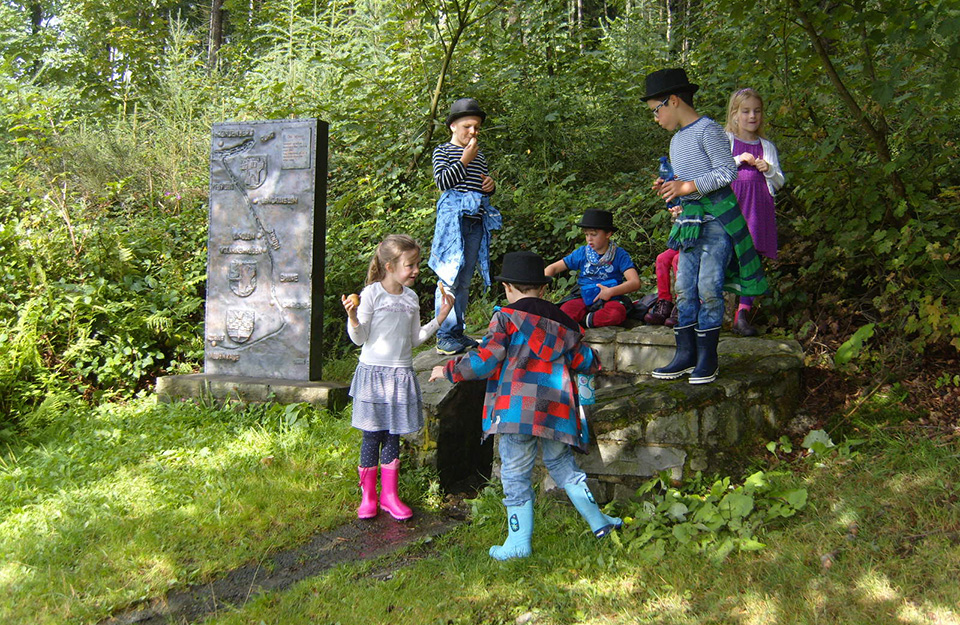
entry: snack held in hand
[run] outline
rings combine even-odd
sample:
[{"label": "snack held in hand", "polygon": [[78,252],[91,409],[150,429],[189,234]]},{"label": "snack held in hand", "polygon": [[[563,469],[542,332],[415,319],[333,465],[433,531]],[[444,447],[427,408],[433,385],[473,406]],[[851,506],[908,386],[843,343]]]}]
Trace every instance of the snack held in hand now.
[{"label": "snack held in hand", "polygon": [[358,294],[354,293],[347,296],[347,300],[351,301],[354,306],[357,307],[360,305],[360,298]]}]

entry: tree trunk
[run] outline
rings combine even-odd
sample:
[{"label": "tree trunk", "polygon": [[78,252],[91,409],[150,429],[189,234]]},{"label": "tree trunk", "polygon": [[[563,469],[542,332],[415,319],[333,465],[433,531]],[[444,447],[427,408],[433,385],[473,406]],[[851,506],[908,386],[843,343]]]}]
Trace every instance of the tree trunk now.
[{"label": "tree trunk", "polygon": [[413,173],[419,165],[420,159],[427,151],[431,143],[439,103],[446,77],[450,67],[456,47],[463,33],[470,23],[469,18],[462,18],[458,23],[457,28],[454,32],[449,44],[445,47],[445,53],[441,68],[431,99],[431,104],[421,151],[412,158],[407,170],[408,175]]},{"label": "tree trunk", "polygon": [[[833,63],[822,37],[817,31],[809,15],[795,1],[791,3],[823,66],[840,99],[852,114],[856,122],[873,143],[878,160],[885,165],[890,163],[892,159],[885,130],[887,125],[881,114],[879,125],[875,125],[868,117],[844,83]],[[905,199],[907,194],[902,180],[896,170],[889,175],[896,199]],[[892,209],[888,207],[885,216],[885,221],[901,225],[903,220],[895,218]]]},{"label": "tree trunk", "polygon": [[223,13],[222,0],[211,0],[211,11],[209,35],[208,50],[208,71],[212,72],[216,69],[218,62],[218,56],[222,41]]}]

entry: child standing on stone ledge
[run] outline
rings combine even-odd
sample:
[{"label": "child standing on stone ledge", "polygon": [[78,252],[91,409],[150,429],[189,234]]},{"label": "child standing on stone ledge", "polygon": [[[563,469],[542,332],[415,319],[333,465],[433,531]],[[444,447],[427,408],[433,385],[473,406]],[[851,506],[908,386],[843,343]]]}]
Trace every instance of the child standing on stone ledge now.
[{"label": "child standing on stone ledge", "polygon": [[[407,235],[392,234],[386,237],[378,246],[369,266],[365,288],[361,291],[359,305],[350,297],[342,296],[342,303],[349,317],[347,328],[351,340],[362,348],[349,393],[353,400],[352,426],[364,431],[358,468],[362,498],[357,514],[362,519],[376,517],[379,506],[399,521],[410,518],[413,511],[398,497],[399,450],[400,436],[418,431],[423,427],[421,392],[412,363],[412,349],[431,337],[452,309],[453,298],[445,293],[435,320],[421,327],[419,301],[411,287],[418,276],[421,257],[419,244]],[[379,504],[377,494],[378,463],[380,471]]]},{"label": "child standing on stone ledge", "polygon": [[564,489],[598,539],[623,525],[620,519],[607,516],[600,511],[586,483],[586,476],[579,468],[570,447],[581,443],[577,388],[571,372],[591,374],[600,370],[599,362],[593,349],[583,344],[581,327],[555,305],[542,298],[550,278],[545,276],[543,258],[531,252],[513,252],[505,255],[502,274],[494,279],[503,283],[508,305],[495,312],[478,350],[451,360],[433,369],[430,381],[445,377],[453,383],[487,378],[483,418],[484,435],[497,434],[509,535],[504,544],[492,546],[488,554],[499,561],[530,556],[533,525],[533,492],[531,476],[539,445],[542,452],[543,462],[555,482]]}]

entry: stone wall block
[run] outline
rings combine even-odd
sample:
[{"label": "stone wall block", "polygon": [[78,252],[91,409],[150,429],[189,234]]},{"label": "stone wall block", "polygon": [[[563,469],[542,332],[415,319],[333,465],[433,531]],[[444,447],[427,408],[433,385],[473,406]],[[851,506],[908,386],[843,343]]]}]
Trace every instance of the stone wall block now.
[{"label": "stone wall block", "polygon": [[581,469],[591,475],[636,476],[653,476],[664,470],[669,470],[678,476],[682,476],[687,454],[685,450],[679,447],[646,445],[635,441],[621,440],[619,441],[598,441],[589,454],[576,457]]},{"label": "stone wall block", "polygon": [[[674,342],[672,329],[642,326],[630,329],[604,328],[587,331],[587,342],[602,352],[616,348],[616,360],[605,358],[604,369],[597,379],[597,404],[588,411],[592,439],[590,453],[576,457],[598,499],[634,497],[636,487],[664,470],[677,480],[693,472],[740,472],[757,443],[775,439],[782,427],[792,419],[799,403],[803,352],[795,341],[722,336],[720,341],[721,365],[720,378],[714,384],[690,385],[685,379],[670,381],[651,380],[644,371],[647,352],[660,350],[672,357]],[[414,366],[422,375],[426,426],[419,437],[407,437],[412,447],[423,446],[422,456],[435,463],[442,477],[450,465],[461,467],[471,464],[463,456],[480,453],[460,447],[460,441],[472,440],[465,427],[480,421],[484,382],[454,385],[443,382],[426,383],[430,368],[447,360],[429,349],[416,357]],[[536,483],[548,486],[547,472],[538,459],[534,472]],[[496,476],[499,462],[493,457],[493,471]]]},{"label": "stone wall block", "polygon": [[647,425],[645,440],[649,443],[684,445],[696,445],[699,441],[699,410],[694,409],[685,411],[668,414],[650,420]]},{"label": "stone wall block", "polygon": [[165,376],[157,378],[156,389],[158,401],[162,403],[168,403],[183,398],[209,398],[210,394],[206,384],[205,377],[201,374],[188,374],[176,376]]},{"label": "stone wall block", "polygon": [[252,382],[243,382],[228,380],[221,380],[211,379],[208,386],[211,396],[216,399],[227,400],[239,400],[245,402],[266,402],[270,397],[270,387],[266,384],[259,384]]}]

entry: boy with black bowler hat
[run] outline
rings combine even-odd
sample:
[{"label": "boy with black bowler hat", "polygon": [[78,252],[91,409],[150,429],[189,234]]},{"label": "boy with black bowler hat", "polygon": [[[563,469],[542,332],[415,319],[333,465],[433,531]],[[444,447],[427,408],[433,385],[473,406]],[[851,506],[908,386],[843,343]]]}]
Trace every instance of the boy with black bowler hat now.
[{"label": "boy with black bowler hat", "polygon": [[689,384],[711,383],[718,377],[719,365],[717,350],[724,309],[723,289],[750,296],[766,293],[767,285],[760,262],[730,183],[737,178],[737,168],[723,127],[712,119],[698,114],[693,105],[693,96],[699,87],[689,82],[684,69],[660,69],[646,76],[646,94],[643,98],[661,127],[676,132],[670,142],[670,160],[675,176],[674,180],[657,179],[653,187],[664,200],[680,199],[681,206],[670,209],[676,218],[668,243],[669,248],[680,250],[675,285],[677,293],[677,322],[674,328],[677,351],[669,365],[653,370],[652,376],[659,379],[675,379],[689,374]]},{"label": "boy with black bowler hat", "polygon": [[531,476],[539,444],[545,466],[558,486],[563,487],[576,508],[589,524],[596,537],[600,539],[623,524],[619,518],[610,517],[600,511],[586,483],[586,476],[579,468],[571,450],[580,440],[578,393],[572,373],[593,374],[601,366],[594,350],[583,343],[580,326],[543,297],[550,278],[545,275],[543,259],[535,253],[523,251],[505,254],[502,273],[494,279],[503,283],[508,304],[496,310],[478,349],[434,368],[430,381],[445,377],[454,383],[466,380],[487,379],[482,426],[485,435],[498,434],[501,475],[509,530],[505,544],[490,547],[489,555],[499,561],[530,556],[533,525],[533,492]]},{"label": "boy with black bowler hat", "polygon": [[454,308],[437,331],[437,351],[442,354],[457,354],[477,346],[477,342],[464,334],[465,318],[469,297],[470,283],[475,270],[479,269],[485,288],[490,286],[489,251],[492,231],[502,228],[501,214],[491,205],[490,198],[497,187],[489,174],[487,162],[478,145],[478,134],[486,116],[476,99],[460,98],[452,104],[445,122],[451,133],[451,140],[439,145],[433,150],[432,159],[434,180],[442,194],[438,201],[435,229],[428,265],[437,275],[440,281],[436,290],[435,308],[438,312],[443,302],[443,287],[454,296]]},{"label": "boy with black bowler hat", "polygon": [[578,225],[582,229],[587,243],[570,254],[546,267],[546,275],[551,277],[567,270],[578,271],[578,289],[560,303],[561,310],[586,328],[621,325],[626,319],[628,310],[633,304],[625,295],[640,288],[639,275],[629,254],[611,239],[616,230],[611,212],[603,210],[587,209]]}]

